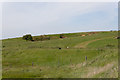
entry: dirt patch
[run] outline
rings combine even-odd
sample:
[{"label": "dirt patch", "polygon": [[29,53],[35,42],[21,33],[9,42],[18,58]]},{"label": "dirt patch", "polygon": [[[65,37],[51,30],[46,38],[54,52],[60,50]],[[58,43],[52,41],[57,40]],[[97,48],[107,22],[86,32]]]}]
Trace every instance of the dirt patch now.
[{"label": "dirt patch", "polygon": [[95,41],[101,40],[109,38],[110,38],[112,37],[108,37],[106,38],[96,39],[94,40],[86,41],[74,46],[74,48],[86,48],[86,46],[90,43],[94,42]]},{"label": "dirt patch", "polygon": [[73,64],[68,66],[68,68],[77,69],[82,67],[86,65],[86,62],[82,62],[84,63],[77,64]]},{"label": "dirt patch", "polygon": [[89,72],[85,75],[82,77],[86,78],[90,78],[93,77],[93,76],[106,71],[110,69],[114,66],[114,62],[113,62],[111,63],[110,63],[106,65],[103,67],[90,67],[88,68]]}]

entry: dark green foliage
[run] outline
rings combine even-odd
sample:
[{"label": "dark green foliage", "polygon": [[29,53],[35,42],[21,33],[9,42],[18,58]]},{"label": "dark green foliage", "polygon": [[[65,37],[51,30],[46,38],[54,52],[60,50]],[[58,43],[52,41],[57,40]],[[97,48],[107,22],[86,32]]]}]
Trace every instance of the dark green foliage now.
[{"label": "dark green foliage", "polygon": [[112,45],[108,44],[108,45],[105,46],[111,48],[116,46]]},{"label": "dark green foliage", "polygon": [[117,37],[117,39],[120,39],[120,37]]},{"label": "dark green foliage", "polygon": [[33,39],[31,35],[32,34],[26,34],[28,35],[24,35],[23,38],[24,40],[33,41]]},{"label": "dark green foliage", "polygon": [[5,47],[4,45],[3,48]]},{"label": "dark green foliage", "polygon": [[64,35],[62,34],[60,34],[60,38],[64,38]]}]

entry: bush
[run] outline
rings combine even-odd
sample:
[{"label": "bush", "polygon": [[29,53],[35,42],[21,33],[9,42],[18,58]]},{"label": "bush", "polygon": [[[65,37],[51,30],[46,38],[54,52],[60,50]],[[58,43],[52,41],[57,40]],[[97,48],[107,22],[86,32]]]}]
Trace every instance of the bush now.
[{"label": "bush", "polygon": [[62,34],[60,34],[60,38],[64,38],[64,35]]},{"label": "bush", "polygon": [[116,46],[112,45],[108,44],[108,45],[105,46],[111,48]]},{"label": "bush", "polygon": [[24,35],[23,38],[25,40],[33,41],[33,39],[31,35],[32,34],[26,34],[28,35]]}]

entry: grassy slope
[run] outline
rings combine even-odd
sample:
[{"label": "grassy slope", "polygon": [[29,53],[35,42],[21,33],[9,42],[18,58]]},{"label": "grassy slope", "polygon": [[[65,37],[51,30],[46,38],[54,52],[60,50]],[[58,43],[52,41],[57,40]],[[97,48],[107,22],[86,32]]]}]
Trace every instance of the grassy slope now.
[{"label": "grassy slope", "polygon": [[[55,39],[43,41],[29,42],[31,41],[25,41],[20,38],[12,39],[7,39],[2,41],[4,47],[3,47],[2,51],[3,51],[2,56],[3,62],[3,78],[12,78],[16,77],[17,78],[22,77],[26,78],[33,77],[40,77],[45,78],[43,77],[56,78],[72,78],[97,77],[117,77],[118,75],[117,68],[118,70],[118,48],[118,41],[114,38],[117,36],[117,32],[100,32],[98,33],[86,36],[79,36],[82,34],[88,34],[86,33],[78,33],[66,34],[64,35],[68,37],[67,38],[61,39]],[[55,37],[59,35],[50,35],[51,37]],[[87,56],[88,60],[86,62],[85,60],[85,56]],[[56,47],[60,47],[63,49],[61,50],[60,50]],[[69,46],[69,49],[66,49],[67,46]],[[83,47],[78,47],[81,46]],[[33,67],[32,65],[33,62]]]}]

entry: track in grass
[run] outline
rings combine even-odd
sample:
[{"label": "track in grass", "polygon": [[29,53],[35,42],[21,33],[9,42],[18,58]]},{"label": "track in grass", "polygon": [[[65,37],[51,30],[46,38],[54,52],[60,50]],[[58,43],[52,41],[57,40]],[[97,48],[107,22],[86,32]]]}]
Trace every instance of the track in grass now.
[{"label": "track in grass", "polygon": [[74,46],[74,48],[86,48],[87,45],[93,42],[101,40],[108,39],[112,37],[106,37],[108,38],[104,38],[96,39],[92,40],[83,42]]}]

